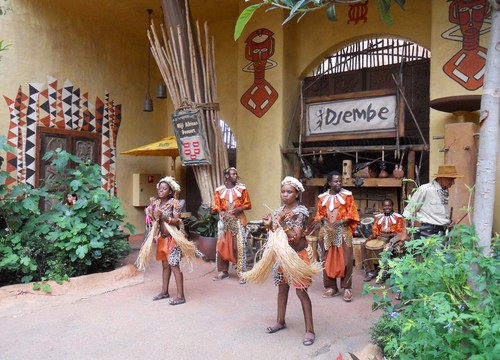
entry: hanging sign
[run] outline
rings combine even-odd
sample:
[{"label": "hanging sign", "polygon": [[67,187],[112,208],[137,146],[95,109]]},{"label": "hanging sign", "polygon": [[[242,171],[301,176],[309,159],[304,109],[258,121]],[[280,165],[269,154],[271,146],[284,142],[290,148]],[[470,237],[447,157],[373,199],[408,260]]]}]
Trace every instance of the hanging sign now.
[{"label": "hanging sign", "polygon": [[201,114],[200,110],[184,110],[176,112],[172,115],[172,119],[174,130],[178,145],[180,158],[183,166],[189,166],[207,164],[211,164],[208,142],[203,132]]},{"label": "hanging sign", "polygon": [[404,108],[401,101],[398,102],[394,91],[372,91],[344,94],[335,96],[310,98],[306,99],[305,112],[304,140],[306,141],[353,139],[391,137],[402,136],[404,133]]}]

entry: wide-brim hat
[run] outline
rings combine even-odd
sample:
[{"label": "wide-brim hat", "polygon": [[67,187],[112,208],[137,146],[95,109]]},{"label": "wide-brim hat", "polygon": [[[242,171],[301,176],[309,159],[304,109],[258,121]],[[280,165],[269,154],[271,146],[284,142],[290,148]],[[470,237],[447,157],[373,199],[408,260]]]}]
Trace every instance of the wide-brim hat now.
[{"label": "wide-brim hat", "polygon": [[447,165],[440,165],[436,174],[434,174],[434,177],[439,178],[439,177],[446,178],[462,178],[465,176],[463,175],[458,173],[456,169],[455,165],[451,165],[449,164]]}]

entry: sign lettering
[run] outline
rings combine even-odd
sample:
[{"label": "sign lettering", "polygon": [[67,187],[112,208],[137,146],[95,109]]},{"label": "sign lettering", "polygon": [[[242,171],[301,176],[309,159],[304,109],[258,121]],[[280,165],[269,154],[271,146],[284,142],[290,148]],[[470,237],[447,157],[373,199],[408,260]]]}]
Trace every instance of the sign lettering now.
[{"label": "sign lettering", "polygon": [[[374,95],[376,92],[371,92],[363,97],[363,93],[353,93],[353,97],[346,99],[345,95],[337,99],[333,96],[332,100],[315,102],[309,98],[305,111],[305,132],[306,140],[315,140],[314,137],[323,137],[327,136],[347,138],[378,137],[382,132],[385,137],[395,136],[397,126],[401,125],[400,130],[400,134],[402,134],[402,118],[403,114],[402,109],[398,103],[395,94],[388,94],[386,90],[383,95]],[[401,122],[397,125],[398,120]]]},{"label": "sign lettering", "polygon": [[188,166],[206,164],[210,164],[210,157],[208,149],[208,143],[203,133],[202,128],[201,114],[199,110],[184,110],[175,113],[172,117],[172,120],[177,141],[181,159],[184,166]]}]

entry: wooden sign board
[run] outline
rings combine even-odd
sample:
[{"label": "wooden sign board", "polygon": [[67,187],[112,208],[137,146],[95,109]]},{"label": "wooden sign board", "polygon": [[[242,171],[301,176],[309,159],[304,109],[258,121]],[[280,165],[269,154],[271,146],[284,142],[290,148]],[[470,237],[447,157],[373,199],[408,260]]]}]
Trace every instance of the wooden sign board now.
[{"label": "wooden sign board", "polygon": [[182,166],[188,166],[210,164],[210,154],[208,148],[208,143],[202,130],[202,120],[200,110],[184,110],[174,113],[172,116],[172,120],[174,128],[174,132],[178,143],[179,155],[182,161]]},{"label": "wooden sign board", "polygon": [[402,101],[397,101],[396,92],[392,90],[380,90],[376,91],[357,92],[326,97],[314,97],[306,99],[303,129],[303,137],[305,141],[320,141],[395,137],[404,135],[404,107]]}]

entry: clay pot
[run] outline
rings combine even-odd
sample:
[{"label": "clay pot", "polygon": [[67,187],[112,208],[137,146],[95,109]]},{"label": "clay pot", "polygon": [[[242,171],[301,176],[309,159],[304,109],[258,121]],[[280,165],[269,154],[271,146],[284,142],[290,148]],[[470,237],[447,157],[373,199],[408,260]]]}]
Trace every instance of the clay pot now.
[{"label": "clay pot", "polygon": [[205,255],[203,259],[207,261],[214,261],[216,258],[216,252],[217,238],[215,237],[209,237],[201,236],[201,235],[195,240],[198,250]]},{"label": "clay pot", "polygon": [[396,165],[394,170],[393,173],[394,178],[398,179],[402,179],[404,176],[404,172],[402,168],[402,165]]},{"label": "clay pot", "polygon": [[388,172],[384,169],[382,170],[381,170],[378,177],[381,178],[387,178],[389,176]]},{"label": "clay pot", "polygon": [[380,165],[380,171],[378,175],[379,178],[387,178],[389,175],[387,171],[386,170],[386,164],[383,160]]}]

